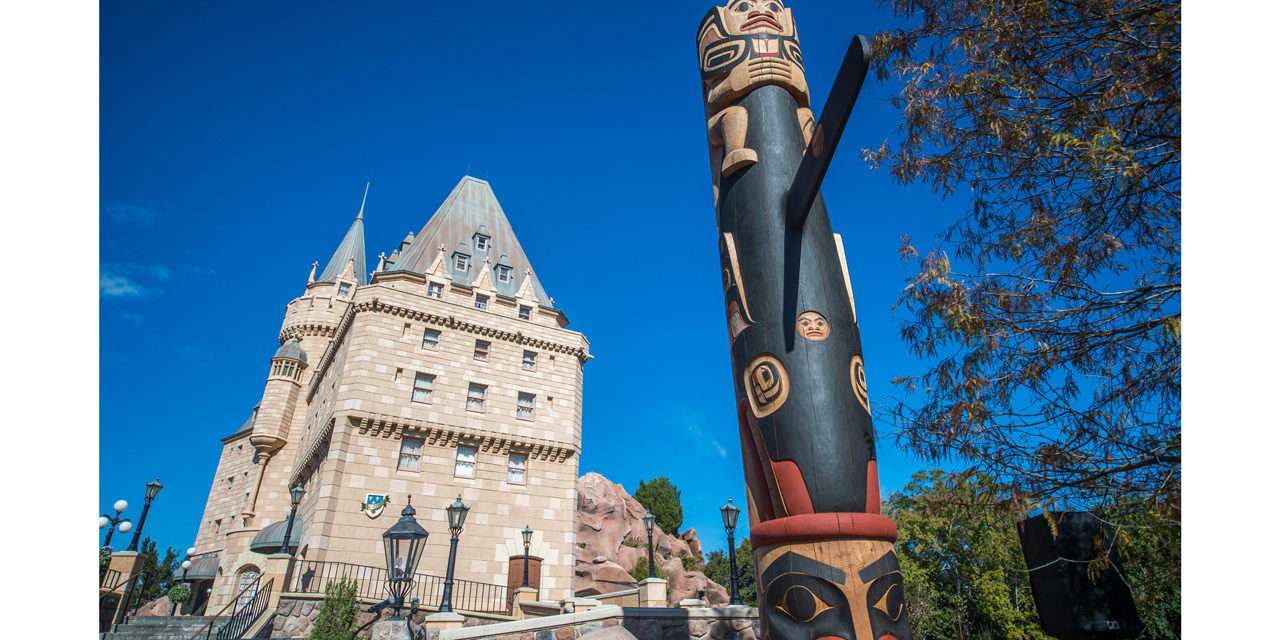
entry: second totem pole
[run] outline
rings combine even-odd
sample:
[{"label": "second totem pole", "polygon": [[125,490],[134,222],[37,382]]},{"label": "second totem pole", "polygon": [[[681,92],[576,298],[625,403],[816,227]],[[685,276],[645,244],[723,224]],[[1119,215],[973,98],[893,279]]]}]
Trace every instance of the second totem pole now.
[{"label": "second totem pole", "polygon": [[841,238],[833,233],[819,188],[867,71],[867,44],[859,37],[852,42],[821,117],[814,118],[792,11],[776,0],[736,0],[708,12],[697,30],[697,44],[707,125],[726,311],[748,496],[760,613],[766,638],[773,640],[908,640],[911,636],[905,611],[902,577],[894,551],[896,525],[881,513],[875,446],[856,311]]}]

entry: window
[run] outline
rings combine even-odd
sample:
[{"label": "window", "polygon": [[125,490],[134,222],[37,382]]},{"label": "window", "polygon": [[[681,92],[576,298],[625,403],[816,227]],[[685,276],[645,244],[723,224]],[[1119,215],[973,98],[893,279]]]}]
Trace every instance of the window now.
[{"label": "window", "polygon": [[535,409],[535,395],[531,393],[519,392],[518,396],[516,417],[519,419],[530,420],[534,419]]},{"label": "window", "polygon": [[531,371],[536,370],[537,353],[535,351],[525,350],[522,357],[522,369]]},{"label": "window", "polygon": [[481,340],[477,339],[475,344],[474,357],[476,360],[483,361],[487,361],[489,356],[490,342],[485,340]]},{"label": "window", "polygon": [[351,290],[351,284],[344,282],[339,284],[338,293],[338,297],[347,297]]},{"label": "window", "polygon": [[525,480],[528,456],[526,453],[510,452],[507,467],[507,483],[522,485],[526,484]]},{"label": "window", "polygon": [[496,267],[496,272],[497,280],[502,283],[509,283],[512,279],[512,269],[508,266],[500,265]]},{"label": "window", "polygon": [[475,308],[483,310],[487,309],[489,300],[488,296],[477,294],[475,298]]},{"label": "window", "polygon": [[469,268],[469,256],[461,253],[455,253],[453,257],[454,259],[454,269],[457,271],[467,271]]},{"label": "window", "polygon": [[477,450],[476,446],[461,445],[457,449],[454,476],[461,478],[475,478],[475,471]]},{"label": "window", "polygon": [[428,296],[439,299],[442,298],[443,290],[443,284],[436,282],[430,282],[428,286]]},{"label": "window", "polygon": [[437,330],[431,329],[425,329],[423,336],[422,347],[425,349],[437,349],[439,342],[441,333]]},{"label": "window", "polygon": [[423,439],[413,438],[402,438],[399,459],[397,469],[407,471],[419,471],[423,444]]},{"label": "window", "polygon": [[412,398],[412,402],[430,403],[433,390],[435,376],[424,373],[417,373],[415,377]]},{"label": "window", "polygon": [[466,405],[467,410],[481,412],[485,411],[485,401],[487,386],[476,383],[470,383],[467,394]]},{"label": "window", "polygon": [[475,246],[478,251],[488,251],[490,246],[490,239],[487,235],[475,234]]},{"label": "window", "polygon": [[531,313],[532,309],[528,306],[522,305],[519,308],[518,315],[519,319],[524,320],[531,320]]}]

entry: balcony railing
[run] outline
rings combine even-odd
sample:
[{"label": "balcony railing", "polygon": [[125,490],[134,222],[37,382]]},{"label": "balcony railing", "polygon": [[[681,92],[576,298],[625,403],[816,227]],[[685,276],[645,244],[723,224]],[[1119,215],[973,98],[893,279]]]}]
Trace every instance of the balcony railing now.
[{"label": "balcony railing", "polygon": [[[358,597],[376,600],[386,599],[388,594],[385,568],[339,562],[307,560],[295,561],[288,591],[296,593],[323,594],[328,583],[348,579],[355,582]],[[507,586],[454,578],[451,606],[456,610],[509,615],[512,609]],[[441,600],[445,581],[443,577],[417,572],[412,590],[407,599],[417,598],[423,608],[436,608]]]}]

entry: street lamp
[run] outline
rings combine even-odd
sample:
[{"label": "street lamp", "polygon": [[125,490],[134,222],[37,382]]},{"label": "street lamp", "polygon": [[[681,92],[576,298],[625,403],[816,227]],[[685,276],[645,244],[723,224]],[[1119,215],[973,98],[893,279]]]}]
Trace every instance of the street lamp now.
[{"label": "street lamp", "polygon": [[388,580],[388,586],[394,606],[394,617],[398,619],[406,596],[412,588],[417,568],[429,533],[415,520],[416,511],[411,505],[411,496],[409,496],[406,506],[402,511],[400,519],[383,534]]},{"label": "street lamp", "polygon": [[648,578],[656,578],[656,573],[653,542],[653,529],[657,518],[650,512],[646,511],[643,520],[648,537]]},{"label": "street lamp", "polygon": [[162,488],[162,486],[158,478],[146,484],[145,497],[143,509],[136,529],[127,551],[137,551],[143,529],[151,504]]},{"label": "street lamp", "polygon": [[446,507],[451,537],[445,583],[439,612],[452,612],[451,603],[455,560],[458,543],[469,508],[462,500],[460,494],[456,500]]},{"label": "street lamp", "polygon": [[297,509],[305,493],[305,489],[303,485],[299,483],[290,489],[291,509],[279,552],[285,554],[290,553],[288,547],[291,534],[294,526]]},{"label": "street lamp", "polygon": [[103,547],[109,549],[111,546],[111,541],[113,534],[118,527],[121,533],[126,533],[132,529],[132,525],[127,518],[123,518],[122,514],[128,507],[128,502],[122,499],[116,501],[113,506],[116,515],[101,514],[99,521],[99,529],[108,528],[104,542]]},{"label": "street lamp", "polygon": [[738,592],[738,574],[735,551],[735,538],[734,534],[740,510],[733,502],[731,497],[721,509],[722,519],[728,539],[728,558],[730,569],[730,605],[739,605],[743,604]]},{"label": "street lamp", "polygon": [[528,525],[521,531],[524,545],[524,562],[522,587],[530,587],[529,578],[529,556],[531,540],[534,532]]},{"label": "street lamp", "polygon": [[[158,478],[146,484],[143,509],[140,516],[138,525],[127,550],[131,552],[137,552],[140,539],[151,504],[163,487]],[[128,611],[135,589],[134,575],[141,579],[140,571],[142,563],[134,561],[131,575],[124,594],[122,604],[117,616],[116,624],[123,623]]]}]

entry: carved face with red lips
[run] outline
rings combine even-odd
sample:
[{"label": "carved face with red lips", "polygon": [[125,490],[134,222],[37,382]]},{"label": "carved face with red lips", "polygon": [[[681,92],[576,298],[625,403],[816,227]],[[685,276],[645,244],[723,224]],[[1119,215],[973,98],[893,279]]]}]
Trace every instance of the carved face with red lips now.
[{"label": "carved face with red lips", "polygon": [[779,0],[733,0],[726,5],[723,13],[727,29],[734,34],[760,34],[791,35],[788,28],[792,24],[789,10],[785,9]]},{"label": "carved face with red lips", "polygon": [[[797,640],[912,640],[905,612],[902,576],[894,553],[890,551],[858,572],[852,579],[843,570],[793,552],[787,552],[771,563],[761,576],[764,589],[760,610],[768,637]],[[864,635],[869,628],[871,636]]]}]

